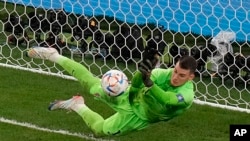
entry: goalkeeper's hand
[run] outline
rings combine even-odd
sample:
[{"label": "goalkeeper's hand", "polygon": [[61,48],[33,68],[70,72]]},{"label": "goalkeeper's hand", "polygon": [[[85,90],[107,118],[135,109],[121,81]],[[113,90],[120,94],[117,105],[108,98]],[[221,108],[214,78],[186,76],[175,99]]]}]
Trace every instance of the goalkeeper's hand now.
[{"label": "goalkeeper's hand", "polygon": [[152,80],[150,78],[152,69],[153,70],[157,64],[158,63],[160,54],[159,53],[156,49],[152,48],[146,47],[144,52],[143,54],[143,58],[142,62],[139,63],[139,67],[138,67],[140,72],[142,73],[142,78],[144,83],[146,87],[151,87],[153,84]]}]

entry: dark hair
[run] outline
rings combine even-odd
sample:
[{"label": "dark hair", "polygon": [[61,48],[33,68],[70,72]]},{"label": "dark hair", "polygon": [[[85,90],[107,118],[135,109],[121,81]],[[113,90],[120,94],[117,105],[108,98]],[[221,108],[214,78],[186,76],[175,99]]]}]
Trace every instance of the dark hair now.
[{"label": "dark hair", "polygon": [[178,61],[181,68],[184,69],[190,70],[191,73],[195,73],[197,66],[197,62],[194,58],[194,57],[186,55],[185,55],[181,57],[180,57]]}]

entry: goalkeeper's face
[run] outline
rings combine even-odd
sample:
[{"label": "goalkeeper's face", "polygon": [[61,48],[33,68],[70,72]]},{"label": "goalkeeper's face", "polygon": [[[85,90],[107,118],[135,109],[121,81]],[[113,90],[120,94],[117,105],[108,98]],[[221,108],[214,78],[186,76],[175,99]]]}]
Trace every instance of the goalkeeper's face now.
[{"label": "goalkeeper's face", "polygon": [[187,81],[192,80],[195,76],[194,74],[189,71],[191,70],[181,68],[179,64],[179,62],[177,63],[176,64],[174,68],[174,70],[171,77],[171,84],[174,86],[180,86],[187,82]]}]

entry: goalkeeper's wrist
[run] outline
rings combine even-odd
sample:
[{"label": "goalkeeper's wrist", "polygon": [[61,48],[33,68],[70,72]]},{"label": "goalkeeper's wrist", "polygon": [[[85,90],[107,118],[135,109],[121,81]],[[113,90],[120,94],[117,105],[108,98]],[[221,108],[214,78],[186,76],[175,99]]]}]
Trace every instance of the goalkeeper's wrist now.
[{"label": "goalkeeper's wrist", "polygon": [[143,81],[144,85],[147,87],[152,87],[154,84],[152,80],[148,77],[146,77]]}]

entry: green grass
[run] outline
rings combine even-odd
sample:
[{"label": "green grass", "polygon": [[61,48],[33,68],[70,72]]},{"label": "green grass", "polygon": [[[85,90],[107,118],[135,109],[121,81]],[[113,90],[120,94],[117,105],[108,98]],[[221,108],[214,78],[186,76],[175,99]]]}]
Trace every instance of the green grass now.
[{"label": "green grass", "polygon": [[[40,127],[47,128],[53,130],[66,130],[71,132],[82,133],[86,135],[91,134],[91,132],[86,126],[80,117],[74,112],[67,113],[66,111],[48,111],[47,108],[50,102],[56,99],[66,99],[79,92],[84,96],[87,105],[91,108],[105,117],[105,118],[114,113],[107,105],[94,100],[91,96],[84,94],[80,85],[77,81],[63,79],[58,77],[45,75],[24,71],[2,67],[0,69],[0,89],[1,93],[0,104],[0,117],[20,122],[24,122],[36,125]],[[229,124],[246,124],[250,123],[249,114],[222,109],[199,105],[194,104],[189,111],[178,117],[167,122],[162,122],[154,124],[150,127],[127,135],[115,137],[105,137],[101,139],[108,139],[124,141],[145,141],[149,140],[160,141],[212,141],[229,141]],[[35,141],[39,140],[50,141],[58,141],[63,140],[72,141],[85,140],[80,138],[71,136],[46,132],[0,122],[0,141]]]}]

